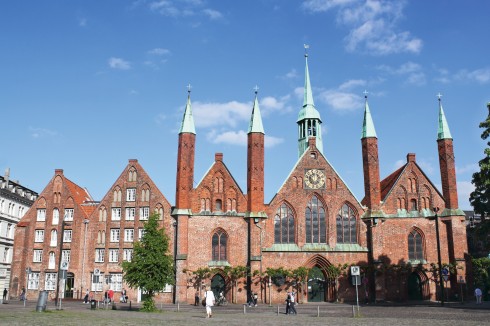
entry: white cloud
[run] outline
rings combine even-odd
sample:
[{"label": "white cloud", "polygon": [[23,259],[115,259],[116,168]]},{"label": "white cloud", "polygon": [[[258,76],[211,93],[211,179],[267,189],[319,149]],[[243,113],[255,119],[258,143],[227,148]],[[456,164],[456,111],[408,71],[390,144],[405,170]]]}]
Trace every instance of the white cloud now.
[{"label": "white cloud", "polygon": [[271,148],[281,143],[283,143],[284,140],[285,139],[276,137],[265,135],[264,142],[265,142],[264,146],[267,148]]},{"label": "white cloud", "polygon": [[214,20],[222,18],[223,16],[219,11],[211,9],[204,9],[202,12],[212,20]]},{"label": "white cloud", "polygon": [[29,131],[31,134],[32,138],[38,139],[36,138],[50,137],[54,137],[58,135],[58,132],[43,128],[39,128],[29,127]]},{"label": "white cloud", "polygon": [[318,98],[326,103],[332,107],[336,111],[352,111],[361,108],[363,104],[363,98],[355,93],[340,91],[342,90],[328,90],[319,94]]},{"label": "white cloud", "polygon": [[475,81],[481,83],[486,83],[490,81],[490,68],[481,68],[483,69],[472,70],[474,71],[469,71],[465,69],[464,70],[460,70],[455,76],[456,79],[464,80],[469,81]]},{"label": "white cloud", "polygon": [[125,70],[131,69],[131,64],[127,61],[124,60],[120,58],[111,57],[108,61],[109,66],[114,69]]},{"label": "white cloud", "polygon": [[170,50],[162,48],[156,48],[149,51],[148,52],[149,54],[156,55],[163,55],[170,54]]},{"label": "white cloud", "polygon": [[287,104],[291,96],[288,95],[281,98],[277,98],[269,96],[262,98],[259,97],[259,104],[261,112],[263,117],[266,117],[271,114],[278,112],[280,113],[289,112],[293,109],[289,106]]},{"label": "white cloud", "polygon": [[477,172],[480,171],[480,168],[478,163],[470,163],[472,164],[468,164],[462,167],[460,167],[456,166],[456,173],[459,174],[470,173],[472,174]]},{"label": "white cloud", "polygon": [[469,202],[469,198],[471,193],[475,190],[474,185],[469,181],[457,181],[459,207],[462,209],[472,209],[472,208]]},{"label": "white cloud", "polygon": [[421,65],[410,61],[400,65],[399,67],[393,67],[385,65],[381,65],[376,68],[386,73],[391,75],[406,76],[405,82],[412,85],[421,86],[426,84],[426,76]]},{"label": "white cloud", "polygon": [[286,73],[286,75],[282,78],[287,79],[294,79],[298,77],[298,75],[296,69],[292,69],[290,72]]},{"label": "white cloud", "polygon": [[351,52],[357,51],[370,53],[376,55],[384,55],[407,52],[412,53],[419,53],[422,48],[422,40],[413,36],[407,31],[399,31],[397,27],[399,21],[403,16],[402,12],[405,2],[401,1],[375,0],[308,0],[303,3],[303,8],[310,12],[317,13],[337,9],[337,21],[339,25],[344,26],[351,30],[345,38],[346,49]]},{"label": "white cloud", "polygon": [[86,18],[83,18],[79,19],[79,26],[81,27],[85,27],[87,24],[87,20]]},{"label": "white cloud", "polygon": [[355,87],[361,86],[365,86],[367,81],[359,79],[354,79],[356,80],[350,80],[346,82],[345,82],[339,86],[339,90],[349,90]]},{"label": "white cloud", "polygon": [[237,126],[237,122],[249,121],[252,108],[252,103],[242,103],[235,101],[224,103],[208,103],[196,102],[192,103],[192,108],[196,127],[205,128],[216,126],[226,126],[233,127]]},{"label": "white cloud", "polygon": [[148,5],[151,11],[156,12],[164,16],[175,18],[194,16],[204,16],[212,20],[217,20],[223,18],[223,14],[215,9],[208,8],[204,8],[204,2],[199,0],[173,1],[175,0],[159,0],[149,2]]},{"label": "white cloud", "polygon": [[[218,132],[214,129],[206,134],[206,139],[211,142],[217,144],[219,143],[224,144],[237,145],[242,146],[246,146],[248,139],[247,134],[244,130],[232,131],[228,131]],[[265,135],[264,140],[264,147],[271,148],[285,141],[281,138]]]}]

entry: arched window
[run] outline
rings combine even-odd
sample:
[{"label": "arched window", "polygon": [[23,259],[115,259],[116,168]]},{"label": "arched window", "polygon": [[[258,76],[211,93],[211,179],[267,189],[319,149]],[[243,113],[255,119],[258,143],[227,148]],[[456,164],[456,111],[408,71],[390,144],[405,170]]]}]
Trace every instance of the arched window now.
[{"label": "arched window", "polygon": [[215,261],[226,261],[227,259],[227,254],[226,256],[227,248],[227,237],[226,233],[221,230],[219,230],[213,234],[212,241],[212,260]]},{"label": "arched window", "polygon": [[59,211],[56,207],[54,210],[53,208],[53,212],[52,225],[58,225],[59,221]]},{"label": "arched window", "polygon": [[408,236],[408,244],[409,260],[423,260],[423,250],[422,237],[420,233],[416,230],[412,230]]},{"label": "arched window", "polygon": [[295,229],[294,216],[292,211],[290,207],[283,203],[278,209],[274,218],[274,243],[295,243]]},{"label": "arched window", "polygon": [[306,230],[306,243],[326,243],[326,225],[325,210],[323,205],[317,196],[313,196],[306,208],[305,214]]},{"label": "arched window", "polygon": [[357,243],[357,218],[354,211],[351,207],[346,204],[344,204],[340,210],[338,214],[336,219],[337,239],[337,243]]},{"label": "arched window", "polygon": [[412,211],[416,211],[418,210],[417,205],[417,200],[415,199],[411,199],[411,209]]},{"label": "arched window", "polygon": [[54,269],[55,267],[55,253],[53,252],[49,252],[49,256],[48,269]]},{"label": "arched window", "polygon": [[51,232],[50,246],[52,247],[56,247],[57,245],[57,230],[54,230],[54,228]]}]

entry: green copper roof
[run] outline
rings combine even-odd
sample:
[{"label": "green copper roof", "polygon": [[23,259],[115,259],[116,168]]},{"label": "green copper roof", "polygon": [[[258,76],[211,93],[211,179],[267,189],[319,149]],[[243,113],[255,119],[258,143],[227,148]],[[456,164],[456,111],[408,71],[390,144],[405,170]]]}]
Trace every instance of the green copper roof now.
[{"label": "green copper roof", "polygon": [[439,99],[439,114],[438,135],[438,140],[445,139],[452,139],[452,138],[447,121],[443,110],[440,98]]},{"label": "green copper roof", "polygon": [[257,93],[256,91],[255,96],[254,104],[250,121],[248,131],[248,133],[261,133],[265,134],[263,126],[262,121],[259,105],[257,97]]},{"label": "green copper roof", "polygon": [[187,102],[184,114],[181,126],[179,133],[191,133],[196,134],[195,129],[195,127],[192,113],[190,96],[190,92],[189,92],[187,100]]},{"label": "green copper roof", "polygon": [[321,121],[320,113],[316,110],[313,98],[310,81],[308,65],[307,55],[305,55],[306,62],[305,69],[305,76],[304,95],[304,99],[303,106],[298,115],[298,121],[305,119],[317,119]]},{"label": "green copper roof", "polygon": [[374,125],[370,111],[367,99],[367,97],[366,96],[365,101],[364,119],[363,121],[362,134],[361,139],[364,138],[368,138],[373,137],[377,138],[377,137]]}]

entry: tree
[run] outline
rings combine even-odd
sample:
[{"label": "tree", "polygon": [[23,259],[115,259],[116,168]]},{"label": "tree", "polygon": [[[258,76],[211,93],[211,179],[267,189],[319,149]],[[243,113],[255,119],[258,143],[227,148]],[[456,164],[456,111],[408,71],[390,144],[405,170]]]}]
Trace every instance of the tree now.
[{"label": "tree", "polygon": [[237,296],[236,292],[238,287],[238,280],[246,276],[248,272],[248,268],[245,266],[239,266],[231,267],[227,266],[225,267],[224,267],[223,271],[229,278],[231,282],[232,286],[232,301],[233,303],[237,303]]},{"label": "tree", "polygon": [[[308,275],[310,271],[310,269],[306,267],[298,267],[298,268],[291,270],[289,274],[292,279],[296,282],[297,286],[297,293],[299,294],[303,291],[300,291],[306,289],[306,284],[308,280]],[[300,302],[301,297],[298,297],[298,302]]]},{"label": "tree", "polygon": [[[475,213],[482,215],[482,223],[486,216],[490,216],[490,141],[489,141],[484,151],[485,157],[481,160],[479,162],[480,171],[473,174],[472,183],[475,187],[475,190],[470,195],[470,202],[474,209]],[[479,127],[485,129],[481,135],[481,139],[486,140],[490,135],[490,102],[487,105],[489,111],[489,115],[487,116],[486,120],[480,123]]]},{"label": "tree", "polygon": [[213,270],[207,267],[201,267],[196,270],[197,271],[183,270],[184,273],[189,273],[194,276],[196,282],[199,288],[199,297],[202,298],[201,294],[202,286],[203,281],[209,278],[210,277]]},{"label": "tree", "polygon": [[335,290],[335,301],[338,302],[339,300],[338,296],[339,288],[339,280],[341,276],[346,274],[346,271],[349,266],[348,264],[338,264],[337,266],[333,265],[328,265],[325,269],[330,280],[332,280],[334,284]]},{"label": "tree", "polygon": [[163,227],[158,230],[158,224],[159,214],[155,213],[150,216],[148,220],[144,225],[144,233],[140,242],[135,242],[134,247],[132,260],[123,262],[122,264],[125,282],[132,288],[139,288],[147,294],[143,302],[142,311],[155,311],[154,295],[159,291],[163,290],[167,284],[174,284],[174,276],[173,261],[172,257],[169,253],[169,240]]},{"label": "tree", "polygon": [[[479,258],[475,259],[472,259],[472,263],[474,280],[474,287],[480,287],[480,288],[486,297],[490,288],[490,258]],[[487,299],[489,298],[484,298]]]}]

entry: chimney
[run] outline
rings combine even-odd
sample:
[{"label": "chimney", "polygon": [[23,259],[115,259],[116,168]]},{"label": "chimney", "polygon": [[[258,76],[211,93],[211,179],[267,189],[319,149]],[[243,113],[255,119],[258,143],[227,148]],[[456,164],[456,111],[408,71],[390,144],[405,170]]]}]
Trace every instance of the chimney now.
[{"label": "chimney", "polygon": [[407,163],[414,162],[415,164],[416,160],[416,154],[414,153],[408,153],[407,156]]},{"label": "chimney", "polygon": [[215,162],[219,162],[217,161],[222,162],[223,160],[223,153],[215,153]]}]

